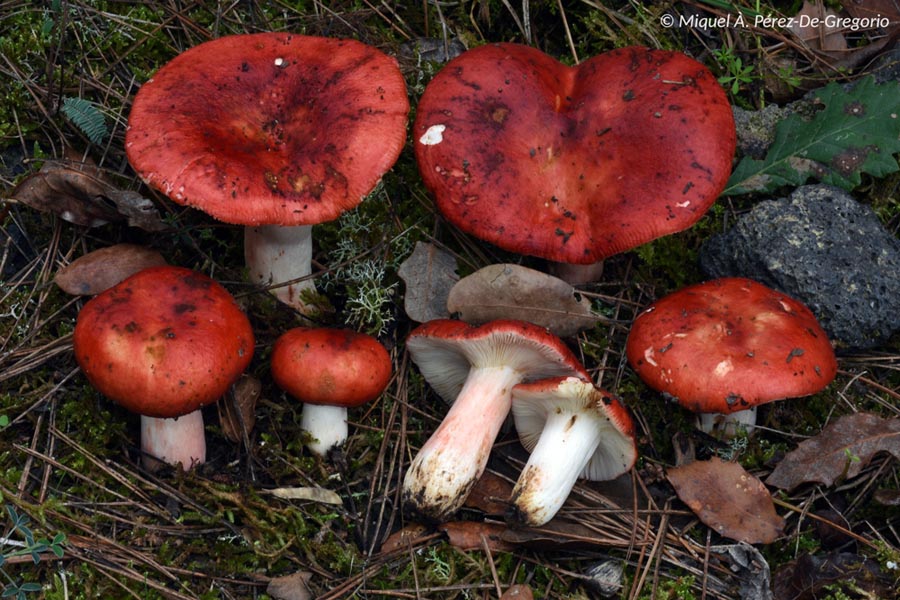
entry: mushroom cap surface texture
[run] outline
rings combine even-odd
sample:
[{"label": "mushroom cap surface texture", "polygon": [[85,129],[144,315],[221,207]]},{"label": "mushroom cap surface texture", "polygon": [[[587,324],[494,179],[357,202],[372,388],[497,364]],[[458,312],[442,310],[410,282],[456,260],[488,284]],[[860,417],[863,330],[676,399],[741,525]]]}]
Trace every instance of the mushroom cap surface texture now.
[{"label": "mushroom cap surface texture", "polygon": [[407,339],[407,348],[421,373],[436,392],[451,405],[459,394],[471,368],[507,366],[523,373],[523,380],[527,381],[569,374],[589,381],[589,375],[575,356],[563,342],[544,328],[527,322],[514,320],[496,320],[480,325],[472,325],[458,320],[438,319],[423,324],[411,332]]},{"label": "mushroom cap surface texture", "polygon": [[573,68],[531,47],[502,42],[473,48],[450,62],[429,82],[417,107],[413,136],[420,172],[440,211],[458,228],[509,251],[566,263],[589,264],[692,225],[708,210],[728,181],[736,142],[733,114],[724,91],[707,67],[681,53],[630,46],[593,57]]},{"label": "mushroom cap surface texture", "polygon": [[195,207],[224,222],[246,225],[309,225],[329,221],[359,204],[396,160],[405,142],[409,107],[405,83],[395,60],[378,50],[357,41],[307,36],[277,32],[226,36],[198,45],[176,56],[143,85],[134,100],[126,134],[126,151],[131,165],[146,182],[180,204]]},{"label": "mushroom cap surface texture", "polygon": [[371,336],[350,330],[325,328],[306,328],[300,327],[285,332],[275,342],[271,358],[271,373],[276,384],[295,398],[305,403],[349,407],[357,406],[377,398],[385,389],[393,372],[390,356],[384,346]]},{"label": "mushroom cap surface texture", "polygon": [[[572,377],[555,377],[548,379],[517,384],[512,390],[512,412],[518,436],[525,449],[531,452],[538,443],[548,418],[552,413],[570,415],[570,426],[579,413],[598,419],[602,433],[599,444],[579,476],[589,480],[598,481],[613,479],[626,472],[634,465],[637,455],[633,421],[626,407],[617,397],[587,381]],[[560,453],[565,453],[566,448],[559,448]]]},{"label": "mushroom cap surface texture", "polygon": [[174,418],[192,412],[222,396],[250,363],[254,348],[254,335],[249,321],[226,289],[206,275],[181,267],[161,266],[145,269],[131,276],[87,302],[79,313],[73,335],[74,352],[77,362],[92,385],[106,396],[134,413],[157,418]]},{"label": "mushroom cap surface texture", "polygon": [[658,300],[635,318],[626,345],[626,354],[629,362],[641,378],[652,388],[675,397],[682,406],[694,412],[729,414],[775,400],[809,395],[824,389],[836,376],[837,364],[831,343],[812,312],[801,302],[752,280],[741,278],[722,278],[687,287]]}]

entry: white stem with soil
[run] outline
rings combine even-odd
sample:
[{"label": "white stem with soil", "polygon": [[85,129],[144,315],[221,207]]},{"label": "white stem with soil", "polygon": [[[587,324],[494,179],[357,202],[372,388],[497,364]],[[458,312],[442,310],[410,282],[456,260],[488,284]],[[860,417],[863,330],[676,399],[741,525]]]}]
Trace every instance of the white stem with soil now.
[{"label": "white stem with soil", "polygon": [[600,443],[605,428],[603,420],[591,414],[580,412],[563,411],[550,411],[539,439],[530,456],[512,492],[515,519],[531,526],[540,526],[549,521],[560,509]]},{"label": "white stem with soil", "polygon": [[522,373],[509,367],[492,367],[471,369],[458,396],[438,428],[420,450],[407,471],[403,485],[403,495],[405,507],[429,519],[443,521],[460,507],[483,472],[495,439],[510,410],[512,387],[522,379]]},{"label": "white stem with soil", "polygon": [[312,439],[306,446],[317,455],[324,456],[333,447],[341,444],[348,438],[347,407],[305,403],[303,409],[301,420],[301,427],[310,434]]}]

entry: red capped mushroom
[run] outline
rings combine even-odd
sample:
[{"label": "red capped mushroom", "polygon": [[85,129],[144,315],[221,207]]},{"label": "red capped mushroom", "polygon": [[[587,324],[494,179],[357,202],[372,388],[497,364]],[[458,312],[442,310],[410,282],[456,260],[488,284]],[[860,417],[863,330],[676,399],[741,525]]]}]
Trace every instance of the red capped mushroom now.
[{"label": "red capped mushroom", "polygon": [[77,362],[92,385],[106,396],[131,411],[141,415],[141,445],[143,454],[186,469],[205,461],[206,450],[201,407],[218,400],[247,367],[253,355],[254,338],[250,323],[226,289],[205,275],[181,267],[161,266],[141,270],[87,302],[79,313],[73,336],[74,351]]},{"label": "red capped mushroom", "polygon": [[599,55],[571,68],[533,48],[501,42],[471,49],[447,64],[428,84],[418,106],[413,130],[415,150],[422,176],[445,217],[459,228],[506,250],[584,266],[693,225],[707,210],[727,183],[736,142],[732,109],[714,75],[701,64],[681,53],[630,46]]},{"label": "red capped mushroom", "polygon": [[224,222],[246,225],[245,255],[253,282],[278,285],[273,291],[280,300],[304,312],[303,290],[315,290],[309,280],[279,285],[311,274],[311,225],[331,220],[359,204],[396,160],[405,142],[408,105],[405,83],[395,60],[360,42],[277,32],[228,36],[203,43],[176,56],[141,87],[133,102],[126,139],[127,158],[144,181],[179,203],[198,208]]},{"label": "red capped mushroom", "polygon": [[355,407],[375,399],[383,392],[391,377],[392,365],[388,352],[376,339],[368,335],[348,330],[325,328],[294,328],[276,339],[271,358],[271,372],[276,385],[304,404],[301,426],[313,439],[307,446],[316,454],[325,455],[330,449],[343,443],[348,437],[348,408]]},{"label": "red capped mushroom", "polygon": [[758,405],[781,399],[808,396],[823,389],[836,377],[837,363],[832,346],[813,313],[801,302],[752,280],[741,278],[722,278],[687,287],[660,299],[638,315],[633,324],[626,345],[627,359],[637,373],[650,387],[673,397],[685,408],[701,415],[701,429],[710,432],[717,425],[727,434],[740,425],[751,429],[755,423],[755,410]]},{"label": "red capped mushroom", "polygon": [[552,519],[564,503],[579,477],[594,481],[614,479],[631,469],[637,457],[633,422],[627,410],[618,398],[587,381],[574,377],[558,377],[513,386],[511,409],[520,441],[531,454],[512,492],[511,519],[532,526],[540,526]]},{"label": "red capped mushroom", "polygon": [[521,382],[563,375],[589,379],[585,369],[560,339],[538,326],[521,321],[499,320],[476,326],[453,320],[442,319],[425,323],[413,331],[407,339],[407,349],[423,376],[443,399],[452,405],[440,425],[421,448],[406,473],[402,490],[404,510],[433,521],[443,521],[462,505],[487,463],[492,445],[510,409],[512,386]]}]

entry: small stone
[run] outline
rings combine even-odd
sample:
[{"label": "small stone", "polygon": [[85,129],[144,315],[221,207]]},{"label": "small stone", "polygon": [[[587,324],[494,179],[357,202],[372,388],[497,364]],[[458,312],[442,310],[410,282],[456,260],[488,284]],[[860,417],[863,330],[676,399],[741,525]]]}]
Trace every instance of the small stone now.
[{"label": "small stone", "polygon": [[871,209],[859,203],[840,189],[823,184],[799,187],[787,198],[761,202],[739,220],[732,229],[707,241],[701,249],[700,266],[710,277],[743,276],[777,289],[805,303],[814,313],[833,341],[845,347],[864,349],[880,345],[900,329],[900,241],[885,229]]}]

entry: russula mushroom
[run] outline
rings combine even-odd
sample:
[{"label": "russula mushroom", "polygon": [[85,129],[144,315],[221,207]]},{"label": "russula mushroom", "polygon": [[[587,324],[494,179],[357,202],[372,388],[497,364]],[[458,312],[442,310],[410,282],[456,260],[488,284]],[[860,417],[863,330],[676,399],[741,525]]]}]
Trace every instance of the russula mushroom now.
[{"label": "russula mushroom", "polygon": [[706,212],[726,184],[735,147],[735,126],[727,96],[710,70],[682,53],[631,46],[599,55],[571,68],[531,47],[501,42],[477,47],[449,62],[428,84],[417,107],[413,132],[415,151],[421,174],[443,215],[458,228],[509,251],[585,266],[663,236],[688,228]]},{"label": "russula mushroom", "polygon": [[407,470],[402,489],[402,501],[406,512],[434,521],[443,521],[462,505],[487,463],[492,445],[510,409],[512,386],[521,382],[563,375],[589,379],[585,369],[560,339],[538,326],[521,321],[497,320],[476,327],[459,321],[439,319],[422,324],[410,334],[406,345],[411,357],[426,380],[443,399],[452,405],[439,426],[418,452]]},{"label": "russula mushroom", "polygon": [[384,390],[390,379],[392,371],[391,359],[386,349],[374,337],[349,330],[326,328],[306,328],[300,327],[285,332],[275,342],[271,358],[271,374],[276,384],[296,399],[304,403],[300,426],[312,436],[308,446],[314,454],[324,455],[332,448],[343,443],[348,437],[347,410],[377,398]]},{"label": "russula mushroom", "polygon": [[511,520],[533,526],[540,526],[551,520],[564,503],[579,477],[594,481],[611,480],[632,468],[637,456],[633,422],[627,410],[618,398],[587,381],[573,377],[559,377],[515,385],[512,390],[512,414],[521,443],[531,454],[512,492]]},{"label": "russula mushroom", "polygon": [[176,56],[143,85],[134,100],[126,134],[126,150],[130,162],[142,179],[180,204],[195,207],[224,222],[245,225],[245,256],[254,283],[273,285],[275,297],[302,312],[309,312],[303,291],[315,289],[310,280],[280,285],[311,274],[311,225],[332,220],[359,204],[396,160],[405,142],[408,104],[405,82],[394,59],[358,41],[315,37],[276,32],[227,36],[201,44]]},{"label": "russula mushroom", "polygon": [[717,427],[730,436],[740,425],[750,430],[755,423],[755,409],[758,405],[781,399],[808,396],[825,388],[836,376],[837,364],[832,345],[813,313],[801,302],[752,280],[741,278],[722,278],[687,287],[657,301],[635,317],[626,345],[628,362],[647,385],[676,399],[683,407],[701,415],[701,429],[710,432]]},{"label": "russula mushroom", "polygon": [[141,415],[141,445],[146,465],[152,465],[151,457],[187,469],[205,461],[206,448],[201,407],[218,400],[247,367],[253,355],[254,337],[249,321],[227,290],[206,275],[181,267],[162,266],[143,269],[88,301],[79,313],[73,335],[74,355],[81,369],[92,385],[107,397],[133,412]]}]

